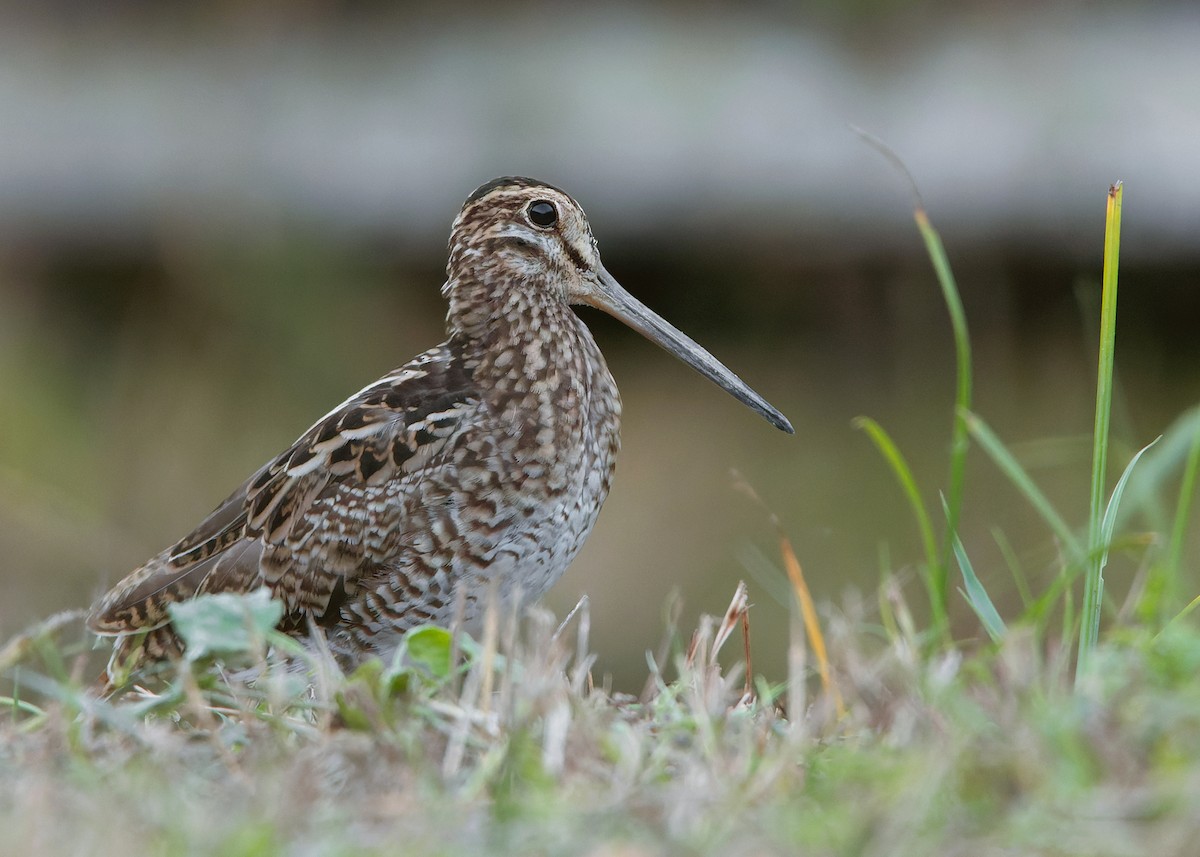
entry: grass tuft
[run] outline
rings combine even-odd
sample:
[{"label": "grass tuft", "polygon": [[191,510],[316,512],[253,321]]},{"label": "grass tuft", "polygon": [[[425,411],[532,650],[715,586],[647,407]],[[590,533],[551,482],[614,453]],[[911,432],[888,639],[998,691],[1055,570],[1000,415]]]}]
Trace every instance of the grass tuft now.
[{"label": "grass tuft", "polygon": [[[719,661],[750,608],[741,586],[724,617],[701,618],[687,647],[645,700],[613,693],[589,678],[593,655],[547,613],[536,609],[518,621],[497,614],[489,642],[467,643],[449,671],[381,662],[315,683],[250,646],[240,655],[260,662],[252,684],[205,656],[183,661],[154,688],[141,687],[109,700],[98,699],[74,678],[52,679],[31,663],[23,667],[43,702],[13,710],[0,725],[0,824],[12,853],[87,854],[413,854],[772,854],[1155,853],[1192,835],[1192,808],[1200,792],[1200,691],[1192,677],[1200,666],[1200,632],[1184,621],[1153,634],[1134,626],[1097,644],[1096,665],[1075,691],[1025,627],[1011,627],[992,647],[924,654],[901,636],[882,633],[856,600],[828,613],[828,650],[846,708],[839,716],[826,695],[784,714],[782,690],[758,681],[747,695],[742,660]],[[447,636],[422,633],[420,645],[436,664],[452,645]],[[896,613],[910,612],[894,579],[885,582]],[[72,643],[56,650],[64,664],[80,656]],[[573,619],[583,629],[586,606]]]}]

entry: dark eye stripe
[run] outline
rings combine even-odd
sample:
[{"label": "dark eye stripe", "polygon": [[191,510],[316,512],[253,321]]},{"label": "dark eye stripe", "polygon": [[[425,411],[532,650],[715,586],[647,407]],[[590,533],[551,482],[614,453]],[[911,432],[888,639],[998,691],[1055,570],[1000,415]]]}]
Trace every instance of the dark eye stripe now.
[{"label": "dark eye stripe", "polygon": [[576,248],[570,242],[563,240],[562,245],[565,252],[575,266],[582,271],[588,268],[584,259]]}]

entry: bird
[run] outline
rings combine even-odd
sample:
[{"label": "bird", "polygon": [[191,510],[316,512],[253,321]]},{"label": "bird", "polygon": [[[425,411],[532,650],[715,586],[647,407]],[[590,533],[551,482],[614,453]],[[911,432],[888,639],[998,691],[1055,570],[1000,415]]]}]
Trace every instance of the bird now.
[{"label": "bird", "polygon": [[584,209],[562,189],[531,178],[508,176],[488,181],[469,195],[451,226],[445,284],[447,339],[355,393],[313,424],[292,445],[258,469],[186,536],[125,577],[92,606],[86,623],[95,634],[115,638],[109,677],[180,656],[183,646],[170,621],[169,606],[203,594],[246,593],[265,587],[284,607],[279,629],[314,645],[314,634],[344,666],[394,652],[406,631],[425,624],[475,620],[490,597],[522,605],[539,598],[565,571],[592,530],[610,487],[620,444],[621,398],[593,334],[571,307],[586,304],[612,315],[719,385],[781,431],[795,433],[788,419],[704,349],[628,293],[604,266]]}]

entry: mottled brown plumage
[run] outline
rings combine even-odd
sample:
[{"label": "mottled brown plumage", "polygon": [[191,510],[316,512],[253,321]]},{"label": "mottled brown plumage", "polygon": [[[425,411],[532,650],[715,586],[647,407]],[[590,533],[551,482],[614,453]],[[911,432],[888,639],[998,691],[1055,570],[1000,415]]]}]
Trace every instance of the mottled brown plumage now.
[{"label": "mottled brown plumage", "polygon": [[448,340],[363,389],[329,413],[222,502],[193,532],[128,576],[94,606],[88,623],[95,632],[119,637],[115,657],[122,661],[167,658],[180,649],[169,625],[168,605],[201,593],[244,592],[267,586],[286,608],[282,629],[306,637],[314,623],[323,627],[332,651],[348,663],[393,650],[402,631],[426,622],[448,622],[460,591],[466,620],[472,619],[490,588],[501,598],[536,599],[560,577],[589,534],[607,495],[619,445],[620,398],[615,383],[590,333],[569,305],[582,302],[606,310],[685,360],[781,428],[792,431],[786,419],[693,342],[630,297],[604,269],[585,216],[573,199],[555,187],[511,176],[490,182],[470,195],[452,228],[446,284]]}]

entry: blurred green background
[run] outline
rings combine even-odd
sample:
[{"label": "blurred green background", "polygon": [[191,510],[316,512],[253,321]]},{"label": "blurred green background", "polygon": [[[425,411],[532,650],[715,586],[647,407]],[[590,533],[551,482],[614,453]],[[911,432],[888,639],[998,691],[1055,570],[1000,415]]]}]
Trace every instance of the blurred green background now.
[{"label": "blurred green background", "polygon": [[[852,123],[885,138],[909,164],[956,268],[977,353],[976,405],[1076,524],[1085,518],[1104,195],[1112,180],[1126,181],[1118,351],[1120,442],[1140,447],[1200,398],[1196,320],[1200,305],[1200,11],[1191,3],[997,3],[903,2],[572,4],[135,3],[57,2],[0,8],[0,632],[7,634],[55,609],[81,605],[191,527],[227,492],[343,397],[442,338],[441,286],[448,226],[466,194],[493,175],[528,174],[563,186],[587,208],[608,268],[632,291],[708,347],[794,420],[798,435],[790,439],[610,319],[585,311],[625,396],[624,447],[612,496],[584,553],[547,600],[560,614],[588,592],[601,668],[630,688],[659,637],[666,593],[682,590],[686,617],[724,610],[738,578],[752,575],[756,669],[781,676],[787,614],[763,579],[778,557],[764,513],[731,487],[736,467],[784,522],[819,600],[838,600],[920,560],[918,537],[890,473],[850,420],[860,414],[880,420],[907,453],[933,504],[945,477],[954,356],[944,307],[914,226],[906,183],[849,129]],[[993,535],[1001,529],[1032,576],[1055,569],[1056,546],[1021,500],[982,457],[971,458],[962,538],[1000,603],[1016,592]],[[1116,557],[1109,591],[1123,591],[1137,563]],[[975,627],[959,603],[964,633]]]}]

